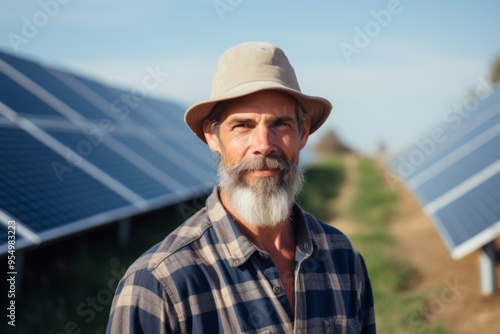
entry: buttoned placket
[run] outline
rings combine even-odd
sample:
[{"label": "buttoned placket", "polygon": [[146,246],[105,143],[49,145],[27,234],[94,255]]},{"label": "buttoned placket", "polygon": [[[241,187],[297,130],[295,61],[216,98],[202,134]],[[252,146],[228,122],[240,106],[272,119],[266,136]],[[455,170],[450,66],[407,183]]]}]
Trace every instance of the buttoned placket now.
[{"label": "buttoned placket", "polygon": [[[255,260],[257,265],[267,279],[272,288],[274,294],[285,311],[288,316],[290,321],[295,321],[298,312],[304,311],[305,305],[305,301],[300,297],[304,294],[298,294],[297,291],[302,290],[296,288],[304,283],[302,278],[299,274],[303,263],[312,255],[312,247],[309,242],[304,242],[301,244],[296,246],[296,250],[294,270],[295,302],[295,314],[292,314],[287,297],[286,296],[277,268],[271,259],[269,254],[263,251],[257,251]],[[294,333],[299,333],[303,330],[294,325]]]},{"label": "buttoned placket", "polygon": [[288,316],[291,323],[293,318],[287,297],[286,296],[277,268],[271,258],[269,254],[263,251],[258,251],[255,260],[255,262],[266,278],[270,285],[273,293]]},{"label": "buttoned placket", "polygon": [[299,315],[299,312],[306,312],[306,302],[303,298],[304,294],[302,293],[298,293],[298,291],[303,291],[305,290],[304,286],[305,282],[300,274],[302,270],[302,266],[306,260],[310,258],[313,253],[313,246],[307,241],[305,241],[296,247],[295,262],[295,280],[294,284],[295,290],[295,306],[294,329],[294,333],[300,333],[304,332],[304,328],[301,328],[297,319],[304,319],[305,317],[303,314]]}]

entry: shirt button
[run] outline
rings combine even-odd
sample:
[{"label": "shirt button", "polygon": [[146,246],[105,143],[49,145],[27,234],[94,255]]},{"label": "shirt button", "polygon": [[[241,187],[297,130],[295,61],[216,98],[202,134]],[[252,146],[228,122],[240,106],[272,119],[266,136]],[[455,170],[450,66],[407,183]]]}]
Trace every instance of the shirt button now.
[{"label": "shirt button", "polygon": [[279,294],[281,291],[281,287],[279,286],[273,286],[273,291],[275,294]]},{"label": "shirt button", "polygon": [[309,244],[307,242],[303,244],[304,251],[305,250],[307,250],[309,248]]}]

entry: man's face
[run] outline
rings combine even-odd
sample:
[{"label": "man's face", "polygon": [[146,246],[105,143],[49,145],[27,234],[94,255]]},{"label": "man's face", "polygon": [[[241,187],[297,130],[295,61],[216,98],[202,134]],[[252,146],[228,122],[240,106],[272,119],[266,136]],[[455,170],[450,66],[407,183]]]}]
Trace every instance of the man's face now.
[{"label": "man's face", "polygon": [[[302,129],[299,129],[299,125],[297,120],[296,103],[294,99],[286,94],[274,91],[262,91],[237,99],[225,102],[223,111],[219,118],[218,135],[213,133],[209,121],[205,121],[204,128],[208,144],[213,151],[220,153],[223,165],[227,168],[236,165],[243,160],[269,156],[281,156],[289,160],[294,164],[298,164],[299,151],[305,146],[309,134],[310,122],[307,116],[303,121]],[[262,168],[262,169],[247,172],[244,177],[247,182],[255,178],[262,178],[274,175],[279,171],[272,169]]]},{"label": "man's face", "polygon": [[210,121],[205,121],[204,128],[207,142],[212,150],[219,153],[221,158],[219,169],[221,191],[227,196],[230,206],[244,221],[256,227],[273,227],[286,221],[289,216],[295,194],[300,190],[303,183],[303,173],[297,166],[299,151],[306,143],[309,132],[310,122],[308,118],[304,118],[301,130],[298,123],[295,100],[283,93],[268,91],[253,94],[244,98],[228,102],[224,107],[219,119],[218,130],[214,134]]}]

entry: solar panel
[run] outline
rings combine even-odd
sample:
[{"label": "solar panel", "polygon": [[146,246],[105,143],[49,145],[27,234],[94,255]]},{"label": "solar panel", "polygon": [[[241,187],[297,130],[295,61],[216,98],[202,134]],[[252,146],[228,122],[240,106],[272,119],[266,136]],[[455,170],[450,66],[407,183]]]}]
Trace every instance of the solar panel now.
[{"label": "solar panel", "polygon": [[39,233],[49,228],[55,228],[61,225],[108,210],[133,205],[79,169],[72,169],[69,176],[60,182],[56,176],[52,166],[53,162],[59,161],[61,157],[21,129],[8,129],[2,128],[0,134],[0,155],[2,162],[0,166],[0,207],[6,210],[32,230]]},{"label": "solar panel", "polygon": [[[103,110],[107,111],[107,115],[128,128],[133,133],[146,137],[148,141],[156,142],[152,147],[162,154],[167,155],[176,155],[175,161],[187,159],[194,162],[194,166],[210,164],[212,160],[210,156],[206,154],[206,146],[193,136],[186,136],[185,127],[183,120],[183,110],[175,104],[151,98],[145,99],[140,99],[140,104],[132,99],[132,93],[104,86],[96,82],[52,69],[47,71],[65,83],[77,90],[96,106]],[[197,170],[195,175],[205,175],[206,171]],[[183,167],[191,165],[183,162]],[[183,138],[182,144],[178,139]],[[163,146],[158,144],[163,141]],[[154,128],[144,129],[153,126]]]},{"label": "solar panel", "polygon": [[427,204],[438,198],[450,189],[457,185],[458,182],[478,173],[485,167],[494,163],[499,160],[500,136],[496,136],[475,149],[466,156],[458,160],[444,170],[436,174],[429,180],[419,185],[415,190]]},{"label": "solar panel", "polygon": [[[482,186],[473,189],[465,195],[460,197],[445,207],[441,209],[439,215],[440,221],[444,228],[449,232],[451,245],[455,247],[466,243],[471,235],[476,236],[487,230],[499,221],[500,209],[499,202],[500,204],[500,175],[498,173]],[[463,225],[462,229],[455,229],[458,224]]]},{"label": "solar panel", "polygon": [[[161,195],[170,190],[176,190],[167,188],[150,176],[103,144],[96,145],[92,145],[85,135],[78,133],[72,133],[56,131],[46,131],[51,135],[58,140],[66,144],[71,148],[81,151],[79,148],[84,147],[87,160],[108,174],[111,175],[124,185],[140,196],[145,199],[150,199]],[[57,161],[66,164],[66,159],[60,157]],[[73,176],[67,175],[64,180]],[[87,143],[82,147],[81,143]],[[180,188],[182,185],[178,185]]]},{"label": "solar panel", "polygon": [[453,258],[458,259],[463,257],[491,242],[500,236],[500,88],[491,91],[488,97],[478,101],[476,108],[467,110],[455,110],[446,114],[446,121],[433,129],[435,136],[430,131],[428,136],[416,141],[414,145],[392,159],[390,163],[393,170],[411,187],[425,210],[432,218],[437,229]]},{"label": "solar panel", "polygon": [[8,220],[14,219],[18,228],[16,249],[31,246],[121,219],[163,206],[175,204],[201,194],[213,186],[216,179],[216,170],[209,150],[182,124],[183,109],[173,103],[143,96],[125,114],[117,112],[118,101],[129,92],[104,85],[87,78],[44,66],[0,51],[0,167],[0,237],[0,254],[6,253],[6,228]]},{"label": "solar panel", "polygon": [[10,78],[0,72],[0,90],[0,100],[18,113],[24,115],[30,115],[28,114],[43,116],[47,116],[60,117],[60,114],[45,104],[37,97],[28,92],[27,90]]}]

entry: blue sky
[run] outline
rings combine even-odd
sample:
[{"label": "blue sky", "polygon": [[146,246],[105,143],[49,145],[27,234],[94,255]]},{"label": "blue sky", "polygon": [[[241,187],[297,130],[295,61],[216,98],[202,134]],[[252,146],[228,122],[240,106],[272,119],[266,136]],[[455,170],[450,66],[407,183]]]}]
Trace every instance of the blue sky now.
[{"label": "blue sky", "polygon": [[[395,0],[377,1],[205,0],[166,1],[98,0],[81,1],[69,0],[0,1],[0,48],[112,84],[127,88],[140,85],[148,66],[168,72],[168,76],[152,94],[174,100],[186,106],[208,97],[211,76],[219,54],[232,45],[253,40],[272,42],[283,49],[294,66],[303,92],[324,97],[332,102],[334,110],[319,134],[329,129],[335,129],[346,142],[362,152],[373,152],[381,141],[393,152],[407,147],[433,127],[453,104],[460,103],[469,91],[484,84],[495,56],[500,55],[500,2],[492,0],[466,1]],[[27,22],[34,24],[37,31],[27,33]],[[346,45],[350,45],[357,50],[346,57]],[[312,141],[320,137],[314,134]]]}]

